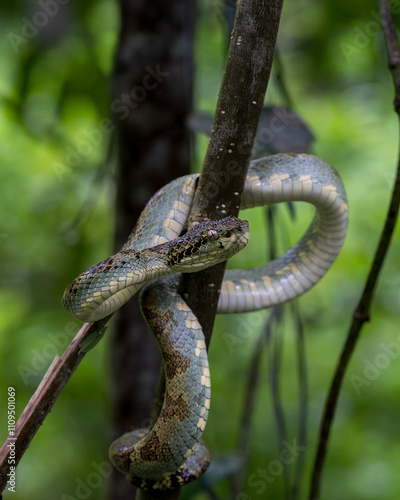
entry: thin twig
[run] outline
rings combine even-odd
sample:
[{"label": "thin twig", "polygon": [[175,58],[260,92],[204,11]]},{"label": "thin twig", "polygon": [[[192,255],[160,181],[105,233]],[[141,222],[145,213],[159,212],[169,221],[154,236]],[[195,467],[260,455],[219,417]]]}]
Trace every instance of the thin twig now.
[{"label": "thin twig", "polygon": [[[283,355],[283,348],[284,340],[283,335],[279,332],[277,328],[283,319],[283,311],[285,306],[282,304],[274,307],[274,312],[276,316],[274,324],[275,328],[271,328],[267,335],[268,347],[269,381],[272,398],[272,404],[275,416],[277,431],[277,436],[279,451],[281,451],[281,444],[287,440],[287,428],[285,414],[282,403],[280,385],[280,371]],[[283,473],[284,495],[285,499],[289,499],[290,481],[288,467],[288,463],[282,463],[283,469]]]},{"label": "thin twig", "polygon": [[[236,448],[238,452],[244,456],[247,454],[251,430],[251,424],[260,378],[260,366],[262,358],[264,346],[271,338],[274,325],[278,324],[281,316],[281,307],[278,306],[271,309],[269,317],[260,333],[254,348],[249,364],[246,389],[246,397],[244,401],[242,415],[240,422],[238,441]],[[268,260],[270,261],[275,259],[277,255],[276,240],[276,206],[273,205],[265,208],[266,226],[268,250]],[[246,470],[243,463],[243,467],[231,479],[231,488],[230,499],[236,499],[242,490],[244,482]]]},{"label": "thin twig", "polygon": [[275,71],[276,79],[286,107],[293,109],[293,102],[292,100],[286,84],[286,80],[283,66],[280,55],[280,51],[276,46],[275,51],[275,57],[274,61],[275,65]]},{"label": "thin twig", "polygon": [[[242,456],[246,456],[248,452],[248,446],[250,438],[252,418],[259,386],[261,371],[260,367],[263,353],[263,348],[265,344],[265,338],[272,325],[274,319],[275,307],[271,312],[265,327],[260,333],[255,345],[248,365],[247,376],[247,382],[245,392],[246,396],[244,401],[241,419],[240,418],[239,433],[237,442],[236,451]],[[232,500],[238,498],[238,496],[243,489],[246,468],[244,462],[241,468],[231,479],[231,490],[230,497]]]},{"label": "thin twig", "polygon": [[81,352],[82,344],[88,336],[103,329],[110,316],[96,323],[85,323],[70,344],[61,358],[56,356],[17,422],[14,430],[14,434],[8,437],[0,450],[0,493],[6,487],[8,479],[7,475],[10,470],[10,465],[8,459],[11,444],[15,444],[15,463],[11,464],[16,467],[27,449],[36,433],[42,424],[45,418],[52,408],[58,397],[68,381],[85,355],[86,351]]},{"label": "thin twig", "polygon": [[[354,312],[351,324],[334,376],[325,405],[323,416],[321,422],[318,447],[312,475],[309,499],[316,500],[320,498],[321,481],[328,440],[344,375],[364,323],[370,320],[370,308],[379,275],[381,270],[391,241],[398,215],[400,203],[400,159],[399,157],[390,204],[380,239],[360,300]],[[392,75],[395,91],[395,97],[394,104],[396,112],[400,116],[400,53],[396,33],[391,16],[388,0],[379,0],[381,14],[387,50],[389,69]]]},{"label": "thin twig", "polygon": [[[297,364],[299,391],[299,418],[298,433],[299,449],[306,449],[307,443],[307,404],[308,392],[307,371],[303,325],[299,309],[298,301],[291,301],[290,306],[292,310],[292,316],[295,324],[296,332],[296,342]],[[301,482],[303,475],[306,453],[301,453],[297,459],[296,464],[290,499],[295,500],[299,498]]]}]

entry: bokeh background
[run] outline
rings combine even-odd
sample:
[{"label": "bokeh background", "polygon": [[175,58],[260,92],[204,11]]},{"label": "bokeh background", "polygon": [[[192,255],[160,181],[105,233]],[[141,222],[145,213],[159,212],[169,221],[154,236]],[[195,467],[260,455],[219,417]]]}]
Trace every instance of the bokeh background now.
[{"label": "bokeh background", "polygon": [[[0,347],[0,435],[3,441],[7,436],[6,415],[7,386],[15,387],[18,413],[22,411],[57,351],[60,355],[80,325],[60,305],[65,286],[81,271],[112,253],[115,197],[113,164],[103,165],[112,136],[106,133],[93,147],[87,138],[110,114],[110,78],[119,25],[118,4],[113,0],[78,1],[59,3],[59,12],[34,33],[27,22],[42,8],[40,2],[3,2],[0,7],[0,254]],[[360,295],[386,213],[397,159],[398,129],[377,4],[373,1],[287,1],[284,6],[278,41],[285,81],[295,109],[316,136],[311,151],[334,165],[343,178],[349,197],[350,221],[348,236],[339,258],[322,282],[298,301],[303,321],[308,379],[307,447],[299,453],[306,462],[300,497],[305,499],[325,395],[354,309]],[[323,498],[395,500],[400,496],[400,326],[400,243],[398,227],[375,296],[370,323],[366,325],[347,374],[335,421],[323,483]],[[18,467],[16,493],[5,493],[4,498],[29,499],[106,498],[109,403],[109,341],[106,337],[86,358],[68,384]],[[212,409],[204,437],[214,456],[235,449],[252,353],[269,312],[217,318],[210,354],[213,394]],[[284,474],[273,472],[280,451],[270,389],[270,354],[263,352],[259,394],[253,415],[246,483],[236,500],[284,497]],[[213,113],[225,60],[226,30],[220,0],[199,1],[197,18],[195,108]],[[299,419],[296,325],[289,313],[277,329],[283,351],[279,374],[289,444],[295,443]],[[253,242],[229,265],[246,267],[266,261],[265,219],[261,210],[249,214]],[[284,239],[294,243],[311,218],[312,210],[299,206],[294,223],[282,209],[277,219]],[[90,144],[77,166],[60,169],[71,149]],[[199,172],[207,143],[206,136],[198,135],[192,170]],[[276,81],[272,77],[266,98],[267,104],[282,104]],[[228,498],[228,487],[223,481],[214,488],[220,498]],[[198,500],[210,497],[203,491],[195,489],[185,495]],[[400,12],[399,2],[391,2],[394,15]],[[267,470],[270,480],[260,479],[260,469]]]}]

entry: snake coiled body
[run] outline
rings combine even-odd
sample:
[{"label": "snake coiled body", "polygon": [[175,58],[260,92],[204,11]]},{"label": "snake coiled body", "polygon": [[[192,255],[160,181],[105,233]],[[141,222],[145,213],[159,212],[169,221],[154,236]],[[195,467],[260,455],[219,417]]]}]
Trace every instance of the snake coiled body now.
[{"label": "snake coiled body", "polygon": [[[96,321],[114,312],[141,288],[146,285],[141,295],[142,309],[162,351],[166,374],[166,395],[159,418],[151,430],[127,433],[113,443],[110,449],[110,457],[116,467],[126,474],[132,483],[145,488],[166,488],[189,481],[208,467],[208,459],[200,440],[205,426],[210,405],[210,382],[206,348],[201,328],[196,318],[176,291],[177,273],[197,271],[227,259],[246,245],[249,237],[247,223],[230,216],[220,221],[205,221],[182,236],[195,191],[197,175],[190,175],[175,180],[156,193],[145,208],[127,242],[119,253],[92,267],[76,279],[66,290],[63,300],[66,309],[83,321]],[[348,210],[345,192],[337,172],[327,163],[311,155],[293,154],[280,154],[254,161],[250,165],[240,208],[247,208],[291,201],[311,202],[316,208],[316,214],[306,233],[294,247],[277,259],[257,268],[227,271],[222,285],[218,308],[218,313],[229,313],[251,311],[282,303],[300,295],[313,286],[327,271],[340,251],[346,234]],[[195,463],[200,463],[197,475]],[[178,470],[177,476],[169,475]]]}]

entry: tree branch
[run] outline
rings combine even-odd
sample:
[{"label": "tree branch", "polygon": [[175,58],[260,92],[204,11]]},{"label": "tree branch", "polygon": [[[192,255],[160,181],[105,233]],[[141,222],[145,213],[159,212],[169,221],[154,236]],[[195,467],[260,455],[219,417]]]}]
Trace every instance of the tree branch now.
[{"label": "tree branch", "polygon": [[[327,449],[327,445],[343,378],[363,326],[370,318],[370,308],[378,279],[391,241],[398,215],[400,202],[400,159],[399,157],[396,175],[389,207],[379,243],[359,302],[353,314],[352,322],[344,345],[325,404],[324,412],[321,422],[318,447],[312,475],[309,500],[317,500],[320,496],[320,491],[323,468]],[[388,58],[388,66],[392,75],[395,91],[394,107],[400,119],[400,53],[397,38],[390,11],[388,0],[379,0],[380,11],[382,19]]]}]

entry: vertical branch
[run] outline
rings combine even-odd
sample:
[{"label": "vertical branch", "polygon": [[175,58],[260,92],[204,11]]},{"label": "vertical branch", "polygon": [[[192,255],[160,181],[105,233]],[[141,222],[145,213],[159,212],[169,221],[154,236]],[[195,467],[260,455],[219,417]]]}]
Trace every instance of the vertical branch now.
[{"label": "vertical branch", "polygon": [[[275,309],[273,309],[266,325],[265,331],[261,331],[253,349],[247,372],[247,382],[245,392],[246,396],[243,405],[242,414],[239,427],[239,432],[236,449],[244,457],[248,451],[248,445],[250,437],[252,419],[258,391],[261,372],[261,364],[265,339],[268,335],[273,321]],[[243,464],[239,471],[231,477],[231,488],[230,499],[236,499],[242,490],[245,478],[245,464]]]},{"label": "vertical branch", "polygon": [[[307,442],[307,389],[308,385],[307,380],[307,372],[305,346],[303,325],[297,300],[290,303],[292,311],[292,316],[295,324],[296,332],[296,336],[297,368],[299,388],[299,418],[298,437],[299,447],[306,450]],[[300,492],[300,485],[302,480],[305,463],[305,453],[301,453],[298,458],[297,457],[294,477],[290,497],[293,500],[298,500]]]},{"label": "vertical branch", "polygon": [[[360,300],[353,314],[352,320],[326,401],[323,416],[321,421],[318,446],[311,479],[310,500],[319,500],[322,475],[330,432],[344,375],[350,360],[364,323],[370,320],[370,308],[378,279],[387,253],[398,217],[400,202],[400,157],[399,159],[392,194],[386,218],[376,251]],[[392,76],[395,92],[394,106],[400,119],[400,52],[395,29],[392,20],[388,0],[379,0],[380,10],[382,19],[388,58],[388,66]]]},{"label": "vertical branch", "polygon": [[[204,218],[217,220],[229,215],[237,215],[249,161],[271,69],[283,0],[242,0],[238,4],[236,17],[213,125],[201,176],[189,220],[191,224]],[[198,273],[183,275],[181,292],[201,323],[208,345],[210,340],[222,279],[226,264],[221,264]]]},{"label": "vertical branch", "polygon": [[[274,307],[274,311],[276,318],[275,323],[268,333],[267,339],[268,343],[268,350],[269,384],[272,400],[273,411],[274,411],[277,430],[277,436],[279,449],[281,449],[282,444],[287,438],[287,426],[280,393],[280,371],[283,353],[283,343],[284,339],[283,334],[279,335],[277,328],[281,321],[282,323],[284,306],[283,304]],[[289,496],[289,476],[287,464],[283,464],[283,474],[284,496],[286,500]]]},{"label": "vertical branch", "polygon": [[276,79],[285,104],[288,108],[293,109],[293,102],[292,100],[286,84],[286,80],[283,66],[280,54],[280,51],[276,49],[275,54],[275,69]]}]

